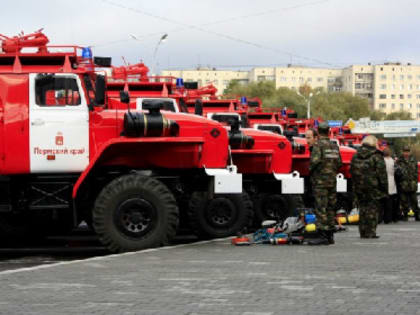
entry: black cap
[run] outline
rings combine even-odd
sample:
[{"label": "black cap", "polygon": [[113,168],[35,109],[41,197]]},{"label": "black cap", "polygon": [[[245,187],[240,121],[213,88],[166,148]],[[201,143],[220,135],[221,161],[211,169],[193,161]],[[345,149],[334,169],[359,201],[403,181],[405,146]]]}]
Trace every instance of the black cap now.
[{"label": "black cap", "polygon": [[318,128],[318,132],[326,134],[324,133],[328,133],[330,127],[329,126],[326,122],[321,122],[320,124],[319,122]]},{"label": "black cap", "polygon": [[404,152],[410,152],[411,150],[409,146],[404,146],[403,149]]}]

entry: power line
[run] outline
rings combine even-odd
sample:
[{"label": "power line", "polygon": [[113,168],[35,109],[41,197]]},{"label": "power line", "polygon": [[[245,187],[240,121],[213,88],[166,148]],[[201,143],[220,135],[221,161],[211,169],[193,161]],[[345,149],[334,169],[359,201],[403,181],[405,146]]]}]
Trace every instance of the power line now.
[{"label": "power line", "polygon": [[[121,8],[143,15],[147,16],[186,28],[218,36],[226,39],[244,44],[258,48],[293,57],[325,65],[334,66],[333,64],[317,59],[304,56],[283,50],[273,48],[262,45],[261,44],[242,39],[229,35],[205,29],[200,26],[197,26],[181,22],[162,16],[139,9],[131,7],[109,0],[100,0],[104,3],[117,7]],[[260,15],[269,14],[269,11],[266,11],[257,13],[244,16],[242,17],[252,16],[256,16]],[[305,4],[308,5],[312,5],[327,2],[331,0],[322,0]],[[292,10],[290,9],[306,6],[303,4],[290,7],[285,10]],[[212,23],[222,23],[226,21],[226,19],[214,22]],[[204,26],[207,26],[211,23],[208,23]]]}]

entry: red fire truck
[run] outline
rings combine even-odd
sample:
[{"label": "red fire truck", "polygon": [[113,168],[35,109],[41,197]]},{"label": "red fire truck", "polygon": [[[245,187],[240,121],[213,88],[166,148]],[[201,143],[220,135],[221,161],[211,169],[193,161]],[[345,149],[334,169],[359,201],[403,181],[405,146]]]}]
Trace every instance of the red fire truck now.
[{"label": "red fire truck", "polygon": [[106,95],[106,77],[97,71],[111,64],[110,58],[92,57],[91,49],[74,46],[47,46],[48,38],[39,31],[26,36],[2,37],[0,59],[0,157],[0,174],[2,193],[0,199],[0,231],[10,237],[32,237],[37,234],[69,229],[83,220],[91,224],[104,245],[114,252],[140,249],[167,244],[175,234],[180,218],[186,210],[178,204],[175,196],[184,195],[185,188],[203,197],[198,217],[205,216],[213,229],[209,232],[217,236],[231,235],[248,225],[252,215],[249,199],[242,194],[242,177],[231,162],[228,133],[221,123],[201,117],[161,111],[164,103],[148,103],[146,112],[129,111],[129,93],[122,91],[119,98],[108,102]]}]

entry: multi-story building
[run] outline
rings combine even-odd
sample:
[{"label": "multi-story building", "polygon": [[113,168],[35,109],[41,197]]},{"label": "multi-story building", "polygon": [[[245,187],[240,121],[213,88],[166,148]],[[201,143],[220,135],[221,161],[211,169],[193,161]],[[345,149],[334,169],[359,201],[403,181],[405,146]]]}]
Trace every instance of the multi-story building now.
[{"label": "multi-story building", "polygon": [[249,71],[230,71],[211,69],[183,70],[163,70],[162,75],[181,77],[186,81],[198,81],[199,85],[214,83],[221,95],[231,80],[237,80],[241,83],[264,81],[274,81],[276,88],[286,87],[297,91],[301,85],[308,85],[313,88],[322,88],[326,91],[345,91],[368,99],[373,109],[377,109],[386,113],[390,113],[402,110],[408,111],[413,119],[420,119],[420,66],[408,64],[404,65],[398,62],[375,65],[352,65],[342,69],[336,69],[294,66],[290,65],[286,67],[260,67],[254,68]]}]

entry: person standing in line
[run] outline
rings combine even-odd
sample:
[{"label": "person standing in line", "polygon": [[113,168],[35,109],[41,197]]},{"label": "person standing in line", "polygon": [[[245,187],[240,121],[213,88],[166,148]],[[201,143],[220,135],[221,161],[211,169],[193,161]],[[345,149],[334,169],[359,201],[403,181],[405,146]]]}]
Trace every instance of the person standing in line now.
[{"label": "person standing in line", "polygon": [[408,214],[411,205],[411,208],[414,212],[416,221],[420,220],[416,193],[417,191],[418,167],[417,161],[411,153],[410,147],[407,146],[403,148],[403,152],[402,156],[397,161],[397,177],[400,190],[399,192],[400,202],[404,218],[404,220],[408,220]]},{"label": "person standing in line", "polygon": [[306,130],[305,134],[305,138],[307,141],[310,153],[311,152],[312,152],[313,145],[317,142],[319,137],[318,133],[315,129],[311,128],[310,128]]},{"label": "person standing in line", "polygon": [[[313,209],[314,205],[314,200],[312,190],[312,186],[309,178],[305,177],[305,193],[303,197],[303,209],[305,204],[307,206]],[[309,153],[311,153],[314,145],[318,141],[319,137],[317,130],[312,128],[310,128],[306,130],[305,134],[305,138],[307,141]]]},{"label": "person standing in line", "polygon": [[380,200],[387,196],[388,188],[388,182],[386,168],[383,153],[377,149],[377,137],[370,135],[363,139],[361,148],[358,151],[352,158],[350,171],[352,177],[353,193],[355,194],[359,208],[359,228],[360,238],[380,238],[376,233],[376,229],[378,221],[378,215],[380,204]]},{"label": "person standing in line", "polygon": [[397,191],[397,187],[394,176],[395,170],[395,162],[392,156],[391,149],[387,146],[383,151],[385,164],[386,168],[388,183],[388,193],[387,197],[382,199],[383,219],[384,223],[387,224],[391,222],[397,222],[399,217],[399,208]]},{"label": "person standing in line", "polygon": [[335,221],[336,209],[336,178],[338,171],[342,164],[339,149],[336,143],[332,143],[328,137],[329,127],[327,123],[324,122],[319,124],[318,128],[319,136],[319,140],[314,144],[312,149],[309,169],[312,186],[313,195],[315,199],[315,207],[314,211],[316,216],[316,227],[320,238],[309,243],[312,245],[322,245],[334,244]]}]

